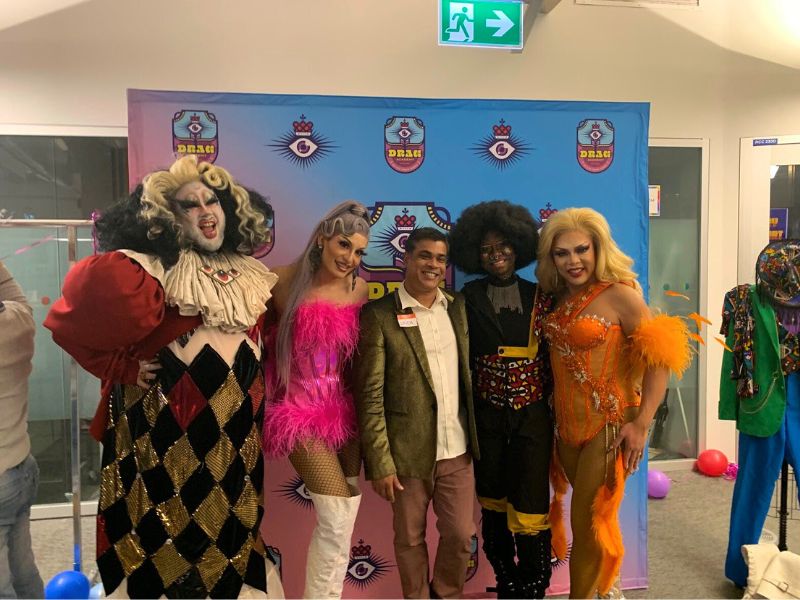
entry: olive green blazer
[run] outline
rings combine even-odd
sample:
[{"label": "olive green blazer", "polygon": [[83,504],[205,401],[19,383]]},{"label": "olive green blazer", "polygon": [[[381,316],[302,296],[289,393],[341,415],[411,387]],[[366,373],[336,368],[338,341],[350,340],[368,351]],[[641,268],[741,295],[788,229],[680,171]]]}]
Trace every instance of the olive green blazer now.
[{"label": "olive green blazer", "polygon": [[[367,480],[377,480],[393,474],[427,480],[432,477],[436,459],[437,431],[437,403],[423,339],[418,327],[400,327],[396,315],[413,313],[410,308],[403,310],[396,292],[364,305],[361,311],[359,347],[353,364],[353,392],[358,418]],[[467,322],[463,295],[446,293],[448,311],[456,337],[459,363],[459,401],[466,411],[468,424],[468,448],[474,458],[479,458],[472,399],[472,389],[469,365]]]}]

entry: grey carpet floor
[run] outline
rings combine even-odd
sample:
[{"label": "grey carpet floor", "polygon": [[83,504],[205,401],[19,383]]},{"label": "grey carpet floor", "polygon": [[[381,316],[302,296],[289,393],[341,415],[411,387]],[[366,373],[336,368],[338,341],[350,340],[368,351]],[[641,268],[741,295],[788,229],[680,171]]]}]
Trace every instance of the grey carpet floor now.
[{"label": "grey carpet floor", "polygon": [[[709,478],[690,471],[673,471],[667,473],[673,481],[669,495],[661,500],[650,500],[648,504],[649,514],[648,552],[649,589],[625,591],[628,598],[741,598],[742,592],[724,578],[723,567],[727,543],[728,521],[733,488],[733,482],[718,478]],[[34,551],[41,574],[45,582],[58,572],[72,568],[72,519],[54,519],[34,521],[31,528]],[[88,573],[94,565],[94,518],[82,518],[84,572]],[[788,529],[788,548],[800,554],[800,515],[796,493],[792,487],[790,499],[793,512]],[[778,536],[778,523],[775,517],[768,516],[764,529]]]}]

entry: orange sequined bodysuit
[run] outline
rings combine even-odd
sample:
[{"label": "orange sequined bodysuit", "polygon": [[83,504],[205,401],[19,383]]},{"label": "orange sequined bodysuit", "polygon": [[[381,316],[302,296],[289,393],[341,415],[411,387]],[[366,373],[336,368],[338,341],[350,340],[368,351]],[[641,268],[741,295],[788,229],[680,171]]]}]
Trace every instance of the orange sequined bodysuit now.
[{"label": "orange sequined bodysuit", "polygon": [[582,313],[589,304],[611,284],[603,282],[591,286],[585,291],[556,309],[545,321],[544,332],[551,345],[550,357],[554,380],[554,404],[557,434],[562,442],[576,446],[582,445],[595,437],[607,424],[619,426],[625,421],[626,409],[639,406],[641,370],[633,369],[628,355],[629,341],[619,326],[594,315]]}]

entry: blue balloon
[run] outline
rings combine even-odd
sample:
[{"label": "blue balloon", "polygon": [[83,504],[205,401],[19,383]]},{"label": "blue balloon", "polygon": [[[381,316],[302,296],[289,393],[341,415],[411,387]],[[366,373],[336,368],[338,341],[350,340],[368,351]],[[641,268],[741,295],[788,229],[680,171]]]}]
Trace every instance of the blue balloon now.
[{"label": "blue balloon", "polygon": [[45,599],[78,599],[85,600],[89,598],[90,585],[87,577],[82,573],[78,571],[64,571],[57,574],[50,580],[45,588]]}]

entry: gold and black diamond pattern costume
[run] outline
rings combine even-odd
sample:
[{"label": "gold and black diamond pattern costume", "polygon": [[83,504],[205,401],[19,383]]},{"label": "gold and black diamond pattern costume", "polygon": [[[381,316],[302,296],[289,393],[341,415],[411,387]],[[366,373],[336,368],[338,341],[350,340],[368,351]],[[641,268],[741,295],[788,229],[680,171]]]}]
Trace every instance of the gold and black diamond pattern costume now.
[{"label": "gold and black diamond pattern costume", "polygon": [[97,530],[98,566],[108,595],[127,577],[127,594],[132,598],[157,598],[163,594],[170,598],[237,597],[243,583],[266,592],[264,550],[258,533],[263,510],[259,500],[262,492],[263,464],[260,439],[263,413],[263,380],[258,359],[246,342],[242,342],[231,368],[207,343],[188,367],[167,348],[158,355],[162,366],[157,383],[146,392],[134,385],[116,386],[110,397],[110,417],[103,441],[102,478]]},{"label": "gold and black diamond pattern costume", "polygon": [[[263,315],[277,277],[254,258],[228,253],[204,255],[184,250],[175,266],[165,272],[157,257],[129,251],[116,251],[83,259],[69,271],[59,298],[44,321],[56,342],[72,355],[81,366],[102,380],[102,399],[89,431],[103,446],[100,500],[97,521],[97,561],[107,597],[170,598],[236,597],[241,593],[266,592],[265,554],[259,533],[263,472],[261,444],[264,386],[260,358]],[[141,362],[155,359],[162,365],[153,384],[146,391],[136,385]],[[238,276],[222,282],[212,275],[233,265]]]}]

